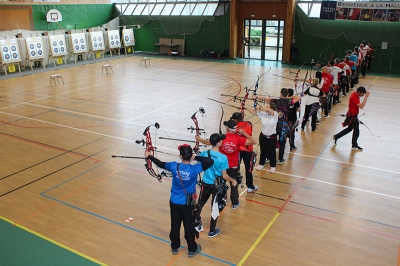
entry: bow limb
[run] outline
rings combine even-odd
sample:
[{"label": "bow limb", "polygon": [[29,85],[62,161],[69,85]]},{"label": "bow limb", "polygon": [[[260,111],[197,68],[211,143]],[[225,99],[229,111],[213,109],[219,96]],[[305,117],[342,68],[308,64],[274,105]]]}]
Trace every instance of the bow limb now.
[{"label": "bow limb", "polygon": [[[199,128],[198,121],[196,116],[197,112],[200,112],[202,114],[206,113],[205,112],[204,108],[200,107],[199,110],[194,113],[191,117],[195,125],[195,127],[189,127],[188,130],[195,131],[197,136],[199,136],[202,134],[200,133],[205,133],[204,130]],[[195,146],[193,147],[193,151],[197,154],[201,153],[200,152],[199,145],[200,147],[199,141],[196,140],[195,142]]]},{"label": "bow limb", "polygon": [[222,111],[220,120],[219,133],[221,136],[222,132],[222,122],[224,114],[224,110],[222,106],[219,107],[221,107],[221,111]]},{"label": "bow limb", "polygon": [[[145,146],[146,152],[149,152],[151,156],[154,156],[156,148],[153,146],[152,141],[150,130],[150,127],[153,126],[157,128],[155,129],[159,129],[160,126],[157,122],[153,125],[149,125],[145,130],[143,134],[145,137],[145,141],[144,139],[140,140],[136,140],[136,143]],[[156,173],[154,169],[152,167],[152,162],[149,158],[145,158],[145,167],[148,173],[152,176],[156,178],[160,182],[162,182],[162,177],[161,175]]]}]

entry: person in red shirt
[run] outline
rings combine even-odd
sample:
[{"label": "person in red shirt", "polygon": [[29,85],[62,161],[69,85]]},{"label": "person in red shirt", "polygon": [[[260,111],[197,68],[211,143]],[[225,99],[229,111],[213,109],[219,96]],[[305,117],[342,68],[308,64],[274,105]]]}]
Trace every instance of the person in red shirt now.
[{"label": "person in red shirt", "polygon": [[[248,134],[242,129],[237,130],[237,126],[234,120],[224,121],[224,125],[226,126],[226,138],[222,142],[219,151],[227,156],[229,168],[228,167],[227,172],[228,176],[238,181],[239,175],[238,169],[240,148],[242,146],[246,146],[255,145],[257,142]],[[236,209],[240,206],[238,189],[239,181],[235,186],[231,181],[230,183],[231,190],[230,194],[230,198],[232,202],[232,209]],[[210,141],[202,139],[200,136],[196,136],[196,140],[200,141],[202,143],[207,145],[211,145]]]},{"label": "person in red shirt", "polygon": [[[357,88],[357,91],[351,94],[349,100],[349,108],[346,117],[345,121],[343,122],[343,126],[347,127],[340,132],[334,135],[333,136],[334,145],[336,145],[338,139],[349,133],[353,130],[352,143],[352,150],[358,150],[362,151],[364,149],[359,146],[357,141],[359,136],[359,121],[358,119],[359,109],[363,109],[365,105],[370,94],[370,92],[367,92],[365,87],[361,87]],[[360,102],[360,97],[362,97],[365,96],[362,102]]]},{"label": "person in red shirt", "polygon": [[[328,113],[331,109],[333,94],[331,90],[331,88],[333,84],[333,78],[331,74],[330,75],[329,70],[326,66],[321,69],[321,74],[320,83],[318,87],[326,96],[326,101],[324,105],[322,106],[324,111],[324,117],[327,118],[329,117]],[[316,74],[316,78],[319,78],[319,73],[317,76]]]},{"label": "person in red shirt", "polygon": [[[247,191],[248,193],[252,193],[258,189],[258,186],[254,185],[253,182],[253,177],[252,173],[253,167],[253,161],[251,161],[255,158],[256,154],[253,151],[253,147],[252,145],[246,146],[244,145],[239,148],[240,150],[239,166],[242,158],[245,166],[245,171]],[[230,119],[234,120],[237,124],[237,130],[241,129],[245,131],[248,135],[252,136],[253,127],[251,122],[247,121],[243,121],[242,115],[240,112],[237,112],[233,113]]]}]

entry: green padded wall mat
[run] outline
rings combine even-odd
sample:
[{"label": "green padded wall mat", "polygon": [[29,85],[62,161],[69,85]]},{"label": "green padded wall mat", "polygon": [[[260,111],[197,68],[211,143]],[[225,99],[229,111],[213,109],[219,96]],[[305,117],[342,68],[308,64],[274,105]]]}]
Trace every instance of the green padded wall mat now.
[{"label": "green padded wall mat", "polygon": [[46,16],[47,12],[51,9],[57,9],[62,15],[62,21],[58,23],[65,29],[67,28],[67,24],[69,29],[73,28],[78,29],[94,27],[99,26],[108,22],[118,15],[115,6],[112,4],[89,4],[85,5],[83,4],[81,5],[32,5],[32,10],[35,30],[58,30],[59,26],[55,23],[47,23]]},{"label": "green padded wall mat", "polygon": [[59,266],[80,265],[84,266],[97,265],[106,265],[60,244],[22,226],[13,226],[14,223],[0,216],[0,265],[14,266],[27,265],[53,266],[55,265]]}]

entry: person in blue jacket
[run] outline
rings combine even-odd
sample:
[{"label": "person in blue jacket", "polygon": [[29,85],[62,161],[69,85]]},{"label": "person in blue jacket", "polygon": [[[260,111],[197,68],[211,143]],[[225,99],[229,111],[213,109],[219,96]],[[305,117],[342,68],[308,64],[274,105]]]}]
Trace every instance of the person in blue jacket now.
[{"label": "person in blue jacket", "polygon": [[[198,174],[206,170],[212,166],[214,162],[211,158],[194,155],[190,145],[184,144],[178,147],[182,161],[180,163],[176,162],[163,162],[152,156],[149,152],[145,152],[144,156],[152,161],[159,167],[169,171],[172,173],[172,182],[170,200],[170,204],[171,226],[170,235],[172,254],[176,255],[178,253],[180,245],[180,233],[181,223],[183,222],[185,237],[188,247],[188,256],[192,257],[201,251],[201,246],[195,242],[195,230],[193,226],[193,213],[197,198],[196,189],[197,178]],[[193,160],[195,160],[200,163],[194,164],[189,163]]]}]

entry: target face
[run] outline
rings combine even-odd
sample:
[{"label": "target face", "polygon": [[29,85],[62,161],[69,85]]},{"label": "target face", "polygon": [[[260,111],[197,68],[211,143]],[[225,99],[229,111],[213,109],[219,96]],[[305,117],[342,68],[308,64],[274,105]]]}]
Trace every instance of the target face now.
[{"label": "target face", "polygon": [[102,41],[102,38],[100,37],[98,37],[98,41]]},{"label": "target face", "polygon": [[129,40],[129,36],[126,35],[125,37],[125,41],[128,42]]},{"label": "target face", "polygon": [[3,49],[4,52],[8,52],[8,47],[4,46]]},{"label": "target face", "polygon": [[84,39],[81,38],[80,41],[82,43],[84,43]]},{"label": "target face", "polygon": [[119,37],[118,35],[115,35],[115,38],[116,40],[120,38]]},{"label": "target face", "polygon": [[5,54],[4,56],[6,60],[9,60],[10,59],[10,55],[9,54]]},{"label": "target face", "polygon": [[79,50],[79,45],[75,45],[75,50]]},{"label": "target face", "polygon": [[17,53],[13,53],[13,57],[14,59],[18,58],[18,54]]},{"label": "target face", "polygon": [[34,49],[35,48],[33,44],[31,44],[29,45],[30,49]]},{"label": "target face", "polygon": [[76,38],[74,41],[75,44],[78,44],[78,40]]},{"label": "target face", "polygon": [[81,50],[85,50],[85,45],[81,45]]},{"label": "target face", "polygon": [[97,43],[94,43],[94,47],[97,48],[98,44],[97,46]]},{"label": "target face", "polygon": [[34,56],[36,55],[36,52],[35,51],[31,51],[31,55]]},{"label": "target face", "polygon": [[111,41],[111,45],[114,46],[114,41]]},{"label": "target face", "polygon": [[[38,50],[38,55],[42,55],[42,50]],[[62,49],[63,49],[63,48],[62,47]]]},{"label": "target face", "polygon": [[110,36],[110,40],[113,40],[114,39],[113,36]]},{"label": "target face", "polygon": [[58,53],[58,48],[54,48],[54,52],[57,53]]},{"label": "target face", "polygon": [[40,50],[41,46],[41,43],[37,43],[36,47],[37,45],[37,49],[38,47]]},{"label": "target face", "polygon": [[99,43],[99,47],[102,47],[104,45],[101,43]]},{"label": "target face", "polygon": [[53,46],[57,46],[57,42],[55,41],[53,41]]},{"label": "target face", "polygon": [[62,53],[65,51],[64,47],[61,47],[60,50]]},{"label": "target face", "polygon": [[59,41],[59,45],[62,46],[63,45],[63,41]]},{"label": "target face", "polygon": [[96,42],[97,40],[97,38],[95,37],[93,37],[93,41]]},{"label": "target face", "polygon": [[11,50],[14,51],[16,51],[17,47],[16,49],[16,46],[12,45],[14,46],[11,46]]}]

